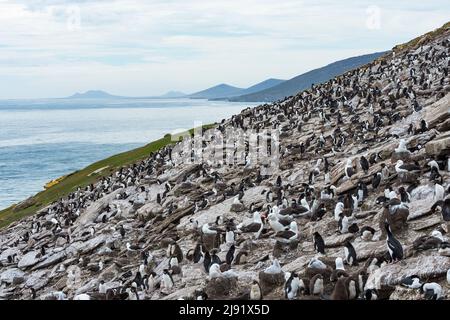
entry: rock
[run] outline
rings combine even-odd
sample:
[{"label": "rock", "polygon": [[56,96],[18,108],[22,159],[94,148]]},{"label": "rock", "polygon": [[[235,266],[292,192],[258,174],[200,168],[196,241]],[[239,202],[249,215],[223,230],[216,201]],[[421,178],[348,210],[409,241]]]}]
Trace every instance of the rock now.
[{"label": "rock", "polygon": [[260,271],[259,274],[259,283],[264,296],[265,295],[272,291],[276,288],[280,286],[284,285],[285,281],[284,274],[283,272],[275,274],[270,274],[263,272],[265,271]]},{"label": "rock", "polygon": [[98,284],[98,280],[97,279],[93,279],[91,280],[83,286],[77,289],[75,293],[76,295],[92,291],[97,291]]},{"label": "rock", "polygon": [[393,233],[395,234],[407,228],[407,219],[409,214],[409,210],[408,209],[400,208],[402,209],[397,209],[394,214],[389,213],[389,209],[385,208],[380,216],[379,225],[379,227],[382,232],[383,237],[386,233],[384,225],[385,221],[387,220],[390,226]]},{"label": "rock", "polygon": [[66,257],[66,252],[64,251],[62,251],[51,255],[44,260],[40,262],[31,269],[31,270],[35,270],[47,267],[55,264],[61,261]]},{"label": "rock", "polygon": [[401,172],[398,174],[398,178],[401,183],[408,184],[412,184],[417,182],[418,180],[418,173],[414,172]]},{"label": "rock", "polygon": [[21,258],[18,264],[18,268],[23,269],[34,265],[40,261],[40,257],[36,257],[41,253],[37,251],[30,251]]},{"label": "rock", "polygon": [[163,213],[163,209],[161,205],[160,205],[155,202],[151,202],[146,204],[137,210],[137,214],[140,220],[147,221],[154,217]]},{"label": "rock", "polygon": [[419,231],[433,227],[441,223],[441,218],[437,216],[430,216],[429,218],[425,219],[412,223],[410,223],[410,228],[415,231]]},{"label": "rock", "polygon": [[106,235],[101,235],[84,242],[80,241],[74,242],[67,248],[67,252],[72,254],[76,254],[80,253],[84,254],[88,253],[92,251],[101,245],[106,241]]},{"label": "rock", "polygon": [[219,236],[217,233],[216,235],[212,234],[202,234],[202,241],[207,250],[209,251],[215,248],[219,248]]},{"label": "rock", "polygon": [[239,203],[233,203],[231,206],[230,211],[233,212],[242,212],[246,210],[246,208],[243,204]]},{"label": "rock", "polygon": [[334,247],[338,247],[342,245],[348,240],[353,238],[353,234],[349,233],[345,233],[347,234],[338,234],[328,237],[324,238],[325,246],[326,247],[330,248]]},{"label": "rock", "polygon": [[396,286],[394,291],[390,294],[389,300],[420,300],[422,299],[422,295],[420,294],[420,290],[413,290],[399,286]]},{"label": "rock", "polygon": [[12,268],[4,271],[0,274],[0,281],[9,284],[17,283],[18,280],[20,284],[24,281],[25,273],[22,271],[16,268]]},{"label": "rock", "polygon": [[315,275],[320,274],[323,276],[324,280],[324,282],[326,282],[330,279],[331,273],[332,275],[333,269],[330,267],[328,265],[326,269],[310,268],[311,267],[306,268],[305,275],[306,277],[310,279],[315,276]]},{"label": "rock", "polygon": [[36,290],[38,290],[46,286],[50,279],[47,275],[49,271],[45,270],[38,270],[40,271],[33,272],[27,279],[25,283],[25,287],[29,288],[33,288]]},{"label": "rock", "polygon": [[206,294],[212,299],[219,299],[228,296],[231,292],[235,286],[237,282],[237,278],[217,277],[219,278],[214,278],[208,281],[206,285],[205,290]]},{"label": "rock", "polygon": [[420,257],[415,257],[392,264],[386,265],[370,274],[366,284],[366,288],[379,288],[383,285],[393,286],[399,284],[402,278],[406,275],[416,275],[423,279],[427,279],[434,278],[445,275],[449,267],[449,261],[448,257],[440,256],[418,256]]},{"label": "rock", "polygon": [[122,191],[122,189],[118,189],[105,196],[97,201],[92,203],[85,211],[81,213],[80,217],[77,220],[75,224],[79,228],[85,225],[93,222],[96,218],[103,210],[105,208],[116,198],[116,195]]},{"label": "rock", "polygon": [[437,156],[441,154],[450,154],[450,133],[447,133],[447,134],[429,142],[425,145],[425,148],[427,155],[432,156]]}]

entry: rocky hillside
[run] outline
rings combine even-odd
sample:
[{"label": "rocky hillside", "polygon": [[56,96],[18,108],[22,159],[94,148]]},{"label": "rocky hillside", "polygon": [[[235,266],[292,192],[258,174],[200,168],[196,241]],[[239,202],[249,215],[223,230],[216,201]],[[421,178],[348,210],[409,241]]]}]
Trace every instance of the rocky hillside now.
[{"label": "rocky hillside", "polygon": [[[449,299],[450,238],[450,189],[450,78],[449,73],[450,29],[444,26],[440,31],[388,54],[371,63],[282,101],[246,110],[212,129],[203,130],[203,142],[187,136],[178,144],[167,146],[140,162],[116,171],[112,175],[76,192],[29,217],[14,223],[0,232],[0,297],[4,299],[252,299],[396,299]],[[263,138],[246,140],[246,133],[262,132],[266,129],[270,134],[272,145],[268,147]],[[221,136],[230,130],[235,133],[236,141],[222,141]],[[252,151],[257,143],[263,156],[257,159]],[[202,151],[204,161],[197,161]]]}]

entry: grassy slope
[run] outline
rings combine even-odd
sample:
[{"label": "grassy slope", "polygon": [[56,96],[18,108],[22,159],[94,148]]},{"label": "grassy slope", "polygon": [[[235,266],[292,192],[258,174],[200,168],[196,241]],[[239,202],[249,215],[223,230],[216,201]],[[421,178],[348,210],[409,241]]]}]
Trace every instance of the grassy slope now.
[{"label": "grassy slope", "polygon": [[[4,210],[0,211],[0,229],[21,218],[32,215],[44,207],[76,190],[78,186],[84,187],[98,180],[100,177],[109,175],[118,168],[138,162],[148,157],[150,153],[158,150],[163,147],[172,143],[170,134],[139,148],[113,156],[90,165],[83,169],[75,172],[67,176],[59,183],[46,190],[40,192],[32,197],[35,204],[27,208],[18,210],[14,210],[15,205]],[[109,167],[96,174],[91,173],[107,166]],[[207,125],[203,128],[210,128],[214,125]],[[188,130],[192,134],[194,129]]]}]

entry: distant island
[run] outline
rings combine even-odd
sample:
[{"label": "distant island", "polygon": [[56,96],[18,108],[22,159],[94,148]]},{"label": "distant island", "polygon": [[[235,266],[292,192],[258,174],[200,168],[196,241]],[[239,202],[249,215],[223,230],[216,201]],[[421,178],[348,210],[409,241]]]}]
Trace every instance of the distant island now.
[{"label": "distant island", "polygon": [[160,96],[138,97],[132,97],[113,95],[107,92],[100,90],[90,90],[84,93],[76,93],[73,95],[63,99],[147,99],[170,98],[181,98],[186,96],[186,94],[182,92],[176,91],[170,91],[165,94]]},{"label": "distant island", "polygon": [[122,99],[127,97],[118,96],[116,95],[112,95],[104,91],[98,90],[91,90],[84,93],[76,93],[71,96],[65,98],[68,99]]}]

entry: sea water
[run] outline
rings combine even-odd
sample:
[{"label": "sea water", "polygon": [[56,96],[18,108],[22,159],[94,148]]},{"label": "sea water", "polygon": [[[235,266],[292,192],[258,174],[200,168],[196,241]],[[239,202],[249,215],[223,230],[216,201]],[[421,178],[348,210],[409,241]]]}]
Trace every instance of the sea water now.
[{"label": "sea water", "polygon": [[14,100],[0,101],[0,210],[27,198],[42,190],[44,185],[51,180],[83,168],[92,163],[118,153],[126,151],[146,144],[176,130],[189,129],[201,123],[206,124],[220,121],[256,103],[237,103],[191,99],[113,99],[109,100],[99,99],[92,100],[80,99],[50,99],[48,100]]}]

